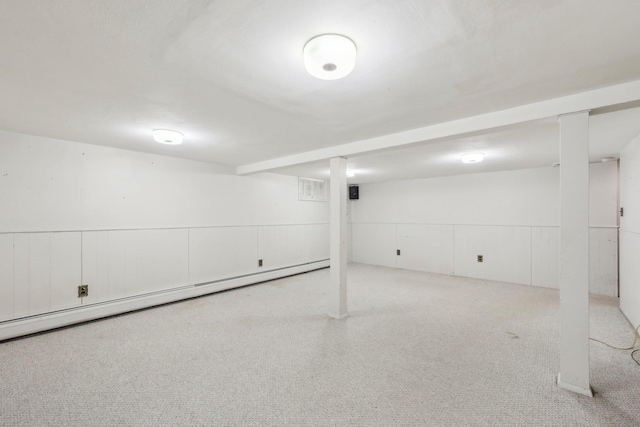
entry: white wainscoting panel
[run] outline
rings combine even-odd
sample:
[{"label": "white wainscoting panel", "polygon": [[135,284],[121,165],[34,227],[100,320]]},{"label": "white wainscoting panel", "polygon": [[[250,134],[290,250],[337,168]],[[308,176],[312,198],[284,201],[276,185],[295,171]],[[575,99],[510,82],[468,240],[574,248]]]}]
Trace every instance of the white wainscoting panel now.
[{"label": "white wainscoting panel", "polygon": [[57,233],[18,233],[13,235],[13,282],[2,286],[13,286],[13,317],[21,317],[78,306],[82,303],[77,297],[77,287],[81,282],[81,232],[61,232]]},{"label": "white wainscoting panel", "polygon": [[136,230],[116,230],[112,231],[99,231],[83,232],[83,253],[82,257],[83,269],[83,275],[82,280],[83,284],[89,285],[89,295],[83,299],[83,304],[89,304],[122,298],[132,295],[139,279],[137,265],[137,249]]},{"label": "white wainscoting panel", "polygon": [[26,316],[29,314],[29,238],[30,234],[24,233],[18,233],[14,235],[14,318]]},{"label": "white wainscoting panel", "polygon": [[399,268],[453,275],[454,269],[453,225],[397,224],[397,249],[401,249],[401,255],[397,257],[397,267]]},{"label": "white wainscoting panel", "polygon": [[305,255],[301,250],[305,238],[303,229],[299,226],[262,226],[258,228],[258,235],[257,258],[263,260],[263,266],[258,268],[258,271],[266,271],[281,268],[287,265],[297,265],[305,263]]},{"label": "white wainscoting panel", "polygon": [[306,225],[285,225],[263,226],[258,227],[258,258],[263,260],[263,265],[257,271],[266,271],[320,260],[329,258],[329,231],[328,224],[308,224]]},{"label": "white wainscoting panel", "polygon": [[[199,288],[194,286],[210,282],[225,283],[221,289],[233,288],[233,283],[248,284],[260,281],[251,274],[260,273],[262,278],[274,277],[326,267],[329,256],[329,241],[328,224],[304,224],[298,225],[187,228],[54,232],[0,233],[0,322],[3,328],[11,319],[26,323],[15,330],[33,331],[47,329],[47,325],[26,327],[44,316],[55,316],[57,320],[50,325],[72,324],[77,317],[73,308],[99,307],[101,302],[119,304],[137,299],[130,297],[150,298],[170,292]],[[78,286],[82,284],[89,285],[89,296],[78,299]],[[265,268],[258,270],[258,255],[264,256]],[[160,296],[158,301],[169,301],[170,296]],[[203,294],[207,291],[203,288],[192,294]]]},{"label": "white wainscoting panel", "polygon": [[[329,241],[330,237],[329,232],[329,224],[311,224],[305,226],[306,241],[303,244],[306,254],[306,262],[312,262],[329,259],[330,257],[330,250]],[[349,228],[347,228],[347,233],[349,232]]]},{"label": "white wainscoting panel", "polygon": [[50,262],[51,250],[50,233],[29,233],[28,278],[29,314],[43,313],[50,310]]},{"label": "white wainscoting panel", "polygon": [[14,279],[13,275],[14,259],[14,250],[13,248],[14,234],[6,233],[8,234],[0,234],[0,321],[12,318],[14,310]]},{"label": "white wainscoting panel", "polygon": [[[531,284],[531,228],[515,226],[484,226],[456,225],[454,230],[455,260],[455,275],[522,284]],[[483,262],[477,262],[477,255],[483,255]]]},{"label": "white wainscoting panel", "polygon": [[138,276],[140,280],[134,294],[140,294],[179,287],[188,285],[189,267],[189,229],[156,229],[154,230],[141,230],[137,231]]},{"label": "white wainscoting panel", "polygon": [[[110,295],[116,295],[115,286],[111,288],[110,283],[113,278],[110,273],[109,244],[109,240],[110,232],[104,231],[91,231],[87,232],[82,232],[82,284],[89,285],[89,292],[88,297],[83,298],[83,303],[87,304],[106,301],[110,299]],[[127,293],[123,291],[119,295],[124,295]]]},{"label": "white wainscoting panel", "polygon": [[49,271],[50,283],[50,310],[57,310],[80,306],[82,302],[77,293],[77,288],[81,283],[81,232],[65,232],[63,233],[52,233],[50,236],[50,267]]},{"label": "white wainscoting panel", "polygon": [[611,296],[618,297],[618,233],[617,228],[600,228],[592,227],[589,231],[589,248],[590,282],[589,287],[592,294]]},{"label": "white wainscoting panel", "polygon": [[396,267],[397,257],[396,252],[397,248],[396,243],[396,224],[364,223],[352,223],[352,253],[353,262],[392,267]]},{"label": "white wainscoting panel", "polygon": [[83,232],[83,283],[89,285],[89,296],[83,299],[83,304],[100,302],[184,286],[188,284],[188,229],[158,229],[156,230],[126,230]]},{"label": "white wainscoting panel", "polygon": [[[133,295],[136,285],[139,281],[137,265],[137,251],[136,230],[116,230],[114,231],[107,231],[108,237],[107,258],[102,261],[107,263],[108,273],[108,300],[123,298]],[[92,302],[89,298],[86,302]],[[86,281],[90,286],[90,281]]]},{"label": "white wainscoting panel", "polygon": [[531,284],[535,286],[559,289],[559,258],[560,254],[559,227],[531,227],[531,257],[532,261],[531,270]]},{"label": "white wainscoting panel", "polygon": [[257,272],[257,227],[253,226],[245,227],[220,227],[194,228],[189,230],[189,283],[194,284],[205,283],[231,277],[241,276]]},{"label": "white wainscoting panel", "polygon": [[323,268],[329,267],[329,260],[306,264],[237,278],[197,286],[189,286],[123,299],[107,302],[103,304],[93,304],[75,309],[51,313],[46,313],[39,315],[8,322],[0,322],[0,341],[20,336],[100,318],[139,309],[196,297],[226,290],[240,287]]},{"label": "white wainscoting panel", "polygon": [[[559,226],[496,226],[472,225],[389,224],[352,223],[352,256],[353,262],[448,274],[559,289]],[[590,294],[618,296],[618,252],[617,231],[616,227],[590,227]],[[396,246],[401,250],[401,256],[394,257]],[[477,263],[477,255],[483,255],[483,263]]]},{"label": "white wainscoting panel", "polygon": [[634,230],[628,230],[622,227],[620,230],[620,308],[634,328],[640,325],[640,283],[638,280],[640,277],[640,263],[637,256],[640,252],[640,233]]}]

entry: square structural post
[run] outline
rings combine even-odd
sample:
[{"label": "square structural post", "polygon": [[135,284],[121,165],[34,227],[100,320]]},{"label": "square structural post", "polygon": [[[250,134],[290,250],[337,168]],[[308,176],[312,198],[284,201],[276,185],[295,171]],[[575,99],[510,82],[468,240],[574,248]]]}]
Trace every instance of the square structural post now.
[{"label": "square structural post", "polygon": [[559,387],[584,395],[593,396],[589,381],[589,112],[586,111],[559,116],[560,136],[560,309],[561,313],[560,336],[560,370],[557,380]]},{"label": "square structural post", "polygon": [[346,210],[347,202],[347,179],[346,175],[347,159],[340,157],[330,158],[330,284],[328,312],[330,317],[340,319],[347,317],[347,236]]}]

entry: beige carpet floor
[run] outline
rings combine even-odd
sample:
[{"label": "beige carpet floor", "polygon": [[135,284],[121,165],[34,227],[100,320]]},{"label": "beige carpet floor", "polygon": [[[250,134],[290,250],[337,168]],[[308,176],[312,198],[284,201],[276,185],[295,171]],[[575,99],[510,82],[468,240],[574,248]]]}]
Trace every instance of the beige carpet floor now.
[{"label": "beige carpet floor", "polygon": [[[559,295],[556,290],[353,264],[349,266],[349,318],[335,321],[325,315],[328,269],[132,313],[25,338],[0,343],[0,426],[76,425],[333,426],[640,426],[640,367],[631,359],[629,351],[616,351],[596,343],[591,343],[591,383],[597,394],[593,399],[560,389],[554,384],[558,368]],[[591,336],[619,345],[629,345],[634,331],[620,312],[616,298],[594,297],[591,301]]]}]

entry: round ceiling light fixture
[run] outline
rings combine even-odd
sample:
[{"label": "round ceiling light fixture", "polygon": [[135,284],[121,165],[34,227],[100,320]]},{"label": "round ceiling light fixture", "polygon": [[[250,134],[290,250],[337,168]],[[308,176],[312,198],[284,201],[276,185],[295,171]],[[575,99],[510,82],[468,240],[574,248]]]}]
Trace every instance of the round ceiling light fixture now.
[{"label": "round ceiling light fixture", "polygon": [[173,145],[177,145],[183,143],[183,134],[179,132],[173,130],[165,129],[154,129],[153,132],[153,138],[156,142],[164,144]]},{"label": "round ceiling light fixture", "polygon": [[347,37],[337,34],[323,34],[310,39],[305,45],[303,50],[305,67],[309,74],[317,78],[325,80],[334,80],[342,78],[348,75],[353,69],[355,65],[356,49],[355,43]]},{"label": "round ceiling light fixture", "polygon": [[463,163],[477,163],[483,161],[484,157],[484,153],[466,153],[461,155],[461,159]]}]

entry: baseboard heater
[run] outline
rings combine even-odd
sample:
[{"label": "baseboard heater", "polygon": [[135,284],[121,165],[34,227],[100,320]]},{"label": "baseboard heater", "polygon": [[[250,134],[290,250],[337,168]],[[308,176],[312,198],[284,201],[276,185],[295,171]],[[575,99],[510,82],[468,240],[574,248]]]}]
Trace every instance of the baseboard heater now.
[{"label": "baseboard heater", "polygon": [[146,308],[214,293],[259,283],[293,275],[329,267],[329,259],[242,276],[166,290],[78,307],[0,322],[0,341],[84,322]]}]

